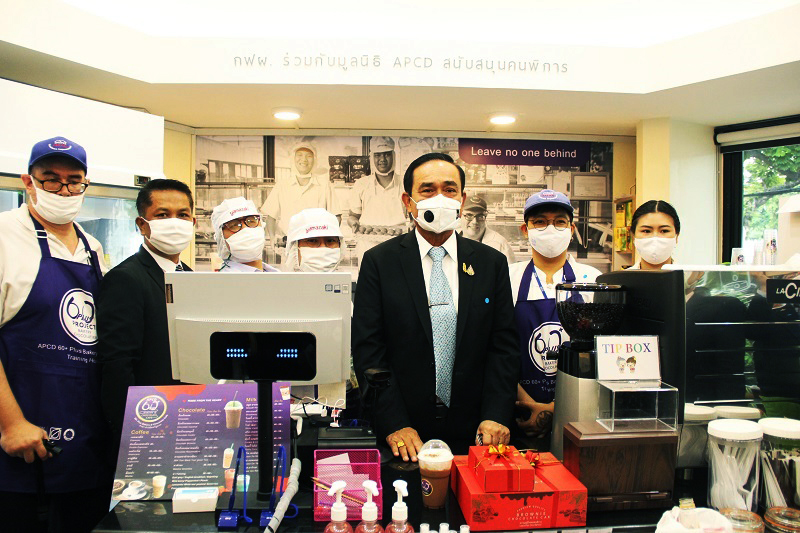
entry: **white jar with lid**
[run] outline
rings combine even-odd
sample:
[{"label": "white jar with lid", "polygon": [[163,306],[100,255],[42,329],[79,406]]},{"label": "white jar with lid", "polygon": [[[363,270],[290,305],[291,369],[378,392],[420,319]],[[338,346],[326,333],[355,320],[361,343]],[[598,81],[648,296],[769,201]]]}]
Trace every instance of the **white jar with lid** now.
[{"label": "white jar with lid", "polygon": [[773,507],[800,507],[800,489],[797,484],[800,476],[800,421],[786,418],[764,418],[758,422],[764,433],[764,438],[761,445],[763,461],[761,504],[766,509]]},{"label": "white jar with lid", "polygon": [[735,419],[754,420],[756,421],[760,419],[762,415],[760,410],[754,407],[738,406],[716,406],[714,408],[717,413],[719,419]]},{"label": "white jar with lid", "polygon": [[677,468],[697,468],[707,466],[707,444],[708,436],[707,429],[709,422],[717,418],[717,412],[713,407],[695,405],[687,402],[684,409],[684,421],[680,432],[677,461]]},{"label": "white jar with lid", "polygon": [[708,423],[708,455],[709,469],[708,506],[717,509],[730,508],[754,511],[758,508],[758,489],[760,474],[760,464],[759,455],[763,432],[759,424],[750,420],[732,419],[718,419]]}]

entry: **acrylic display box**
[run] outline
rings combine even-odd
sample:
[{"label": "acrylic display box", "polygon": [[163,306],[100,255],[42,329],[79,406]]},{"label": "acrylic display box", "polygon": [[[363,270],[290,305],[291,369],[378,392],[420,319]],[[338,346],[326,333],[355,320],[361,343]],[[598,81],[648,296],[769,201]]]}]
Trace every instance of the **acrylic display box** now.
[{"label": "acrylic display box", "polygon": [[675,431],[677,427],[678,415],[678,389],[659,380],[640,380],[638,381],[598,381],[598,423],[610,432]]}]

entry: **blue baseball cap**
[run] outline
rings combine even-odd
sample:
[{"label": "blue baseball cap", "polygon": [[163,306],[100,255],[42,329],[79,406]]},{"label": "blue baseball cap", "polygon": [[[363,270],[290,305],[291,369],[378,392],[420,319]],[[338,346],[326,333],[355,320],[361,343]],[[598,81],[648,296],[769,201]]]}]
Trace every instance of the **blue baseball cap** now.
[{"label": "blue baseball cap", "polygon": [[84,171],[88,171],[86,151],[83,147],[78,144],[63,137],[59,136],[36,143],[32,149],[28,167],[29,173],[31,167],[37,162],[45,158],[57,155],[68,157],[76,161],[83,167]]},{"label": "blue baseball cap", "polygon": [[574,214],[574,210],[568,198],[565,194],[551,189],[546,189],[530,196],[525,203],[524,214],[524,219],[526,219],[530,210],[543,206],[551,206],[566,209],[571,219]]}]

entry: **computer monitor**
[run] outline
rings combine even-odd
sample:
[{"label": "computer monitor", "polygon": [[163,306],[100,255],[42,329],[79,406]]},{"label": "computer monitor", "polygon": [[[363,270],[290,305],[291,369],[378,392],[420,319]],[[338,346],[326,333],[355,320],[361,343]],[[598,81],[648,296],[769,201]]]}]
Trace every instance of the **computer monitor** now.
[{"label": "computer monitor", "polygon": [[340,383],[349,378],[350,370],[351,276],[347,273],[234,273],[176,272],[166,273],[165,280],[173,378],[186,383],[213,384],[220,379],[290,381],[294,384],[317,384]]}]

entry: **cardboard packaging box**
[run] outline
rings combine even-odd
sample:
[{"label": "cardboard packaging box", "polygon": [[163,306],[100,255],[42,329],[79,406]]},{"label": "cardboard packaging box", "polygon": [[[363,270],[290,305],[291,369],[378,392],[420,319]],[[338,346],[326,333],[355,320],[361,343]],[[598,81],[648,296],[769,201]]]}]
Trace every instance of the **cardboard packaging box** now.
[{"label": "cardboard packaging box", "polygon": [[[489,446],[473,446],[469,448],[468,466],[474,473],[475,477],[484,492],[529,492],[533,490],[535,473],[534,469],[521,453],[512,446],[506,446],[504,455],[492,455]],[[496,447],[491,447],[496,452]]]},{"label": "cardboard packaging box", "polygon": [[451,485],[466,521],[473,531],[523,530],[530,529],[580,527],[586,525],[587,497],[587,490],[551,453],[541,453],[533,489],[529,492],[488,493],[483,491],[469,466],[467,456],[455,456],[451,477]]}]

